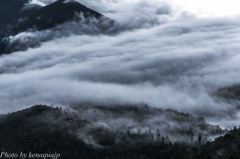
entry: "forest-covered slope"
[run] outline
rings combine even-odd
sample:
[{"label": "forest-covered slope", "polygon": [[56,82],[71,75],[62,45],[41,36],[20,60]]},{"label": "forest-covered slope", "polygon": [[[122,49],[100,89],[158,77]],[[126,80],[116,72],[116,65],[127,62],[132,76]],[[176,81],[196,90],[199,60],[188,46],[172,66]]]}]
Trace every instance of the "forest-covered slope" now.
[{"label": "forest-covered slope", "polygon": [[[187,140],[184,137],[182,141],[170,141],[173,135],[167,136],[164,135],[168,128],[160,127],[156,130],[149,128],[144,132],[142,127],[150,127],[151,123],[146,124],[147,118],[156,114],[172,115],[177,120],[184,122],[185,116],[189,116],[194,120],[194,116],[177,112],[178,111],[155,109],[145,106],[123,106],[113,107],[99,106],[93,107],[86,106],[75,108],[62,109],[39,105],[31,108],[5,115],[1,115],[0,120],[0,145],[1,151],[12,153],[28,152],[39,153],[57,153],[61,154],[61,158],[87,158],[133,158],[173,158],[177,159],[186,158],[201,158],[206,156],[205,152],[212,156],[220,151],[228,154],[239,148],[239,135],[236,136],[239,130],[235,130],[213,142],[209,142],[205,145],[204,137],[200,132],[195,139]],[[137,122],[129,128],[127,122],[124,127],[119,121],[131,116],[133,121],[138,120],[142,123],[141,127]],[[210,125],[206,123],[207,127],[215,130],[215,135],[225,132],[219,128]],[[107,122],[104,123],[104,117],[99,114],[105,112],[107,121],[113,121],[114,126]],[[138,127],[135,132],[133,127]],[[236,151],[235,156],[240,155]],[[204,131],[210,133],[206,128]],[[179,133],[177,130],[175,133]],[[191,138],[191,133],[189,137]]]}]

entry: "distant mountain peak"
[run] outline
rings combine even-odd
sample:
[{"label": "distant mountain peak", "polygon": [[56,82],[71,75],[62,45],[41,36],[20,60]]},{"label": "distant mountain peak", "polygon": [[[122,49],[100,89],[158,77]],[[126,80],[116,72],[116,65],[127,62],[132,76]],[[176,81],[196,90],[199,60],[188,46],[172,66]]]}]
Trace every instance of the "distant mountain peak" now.
[{"label": "distant mountain peak", "polygon": [[[58,1],[49,0],[45,1],[50,5],[43,6],[37,4],[46,2],[42,1],[18,0],[0,0],[0,55],[3,54],[10,53],[14,51],[18,51],[22,48],[27,48],[20,46],[21,44],[17,44],[19,46],[15,47],[14,46],[8,47],[8,40],[10,35],[14,36],[22,32],[30,30],[38,30],[36,31],[51,29],[55,28],[58,25],[71,21],[80,21],[79,25],[81,25],[81,20],[84,20],[84,25],[88,25],[89,21],[93,18],[94,19],[98,19],[99,26],[101,27],[101,24],[106,24],[105,21],[110,24],[109,26],[110,28],[113,21],[106,18],[101,18],[105,16],[85,6],[74,0],[56,0]],[[101,22],[104,21],[104,23]]]}]

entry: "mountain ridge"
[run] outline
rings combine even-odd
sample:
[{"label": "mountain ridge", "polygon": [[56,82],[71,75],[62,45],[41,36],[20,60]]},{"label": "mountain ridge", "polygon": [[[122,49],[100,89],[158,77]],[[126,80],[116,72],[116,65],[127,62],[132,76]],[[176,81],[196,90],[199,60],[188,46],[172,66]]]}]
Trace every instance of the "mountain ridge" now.
[{"label": "mountain ridge", "polygon": [[[112,27],[113,21],[99,13],[75,1],[64,2],[66,0],[58,0],[48,5],[42,7],[37,5],[26,7],[28,0],[11,0],[9,1],[5,0],[1,1],[0,10],[0,21],[3,21],[0,25],[1,30],[0,33],[0,54],[8,54],[14,51],[22,51],[27,49],[26,44],[22,44],[23,46],[21,48],[21,41],[18,42],[17,46],[12,45],[10,46],[11,41],[10,37],[13,37],[18,34],[22,32],[31,31],[29,32],[36,31],[40,31],[44,30],[53,29],[57,26],[70,21],[79,21],[79,25],[81,25],[81,20],[84,25],[90,25],[91,18],[98,19],[99,26],[95,27],[102,27],[102,21],[108,21],[109,24],[108,27]],[[7,8],[17,8],[12,10],[4,10],[5,6]],[[35,44],[29,47],[32,47],[39,45]],[[9,3],[13,1],[15,3]]]},{"label": "mountain ridge", "polygon": [[[95,127],[88,125],[93,122],[88,114],[85,115],[90,118],[85,118],[80,112],[95,112],[102,110],[107,114],[106,111],[116,114],[121,110],[120,115],[124,115],[127,111],[130,114],[135,113],[139,113],[143,110],[154,113],[154,109],[149,108],[145,106],[121,106],[117,109],[100,106],[93,106],[90,111],[88,106],[83,106],[77,114],[76,109],[64,109],[60,107],[51,107],[43,105],[36,105],[36,106],[15,112],[3,115],[0,115],[0,141],[0,150],[8,153],[15,152],[51,153],[56,152],[61,154],[61,158],[65,159],[70,158],[75,159],[79,158],[90,159],[98,158],[102,159],[109,158],[118,158],[120,159],[128,157],[134,159],[140,157],[144,159],[155,159],[159,158],[166,159],[187,159],[214,158],[215,154],[221,157],[218,152],[223,148],[222,146],[227,145],[233,148],[228,150],[226,148],[222,151],[225,157],[229,158],[229,156],[238,157],[239,153],[230,154],[232,150],[236,150],[233,145],[239,140],[239,136],[234,136],[239,132],[236,128],[225,135],[216,139],[216,141],[210,142],[203,141],[203,137],[200,135],[194,144],[190,144],[186,142],[171,142],[168,137],[159,133],[157,139],[154,140],[153,131],[148,131],[144,133],[138,132],[134,133],[129,131],[123,132],[125,131],[108,130],[108,128],[100,125]],[[165,110],[174,113],[174,110]],[[89,142],[92,138],[95,142]],[[222,141],[228,141],[222,145]],[[83,131],[88,133],[84,135]],[[105,117],[109,118],[109,114]],[[209,151],[209,155],[205,153]],[[183,113],[183,116],[188,115]]]}]

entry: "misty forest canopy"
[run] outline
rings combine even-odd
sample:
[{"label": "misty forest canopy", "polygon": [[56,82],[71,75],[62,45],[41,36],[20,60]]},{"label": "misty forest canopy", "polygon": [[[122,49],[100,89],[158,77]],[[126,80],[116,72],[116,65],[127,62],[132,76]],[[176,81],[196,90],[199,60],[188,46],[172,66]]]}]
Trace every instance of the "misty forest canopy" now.
[{"label": "misty forest canopy", "polygon": [[[155,159],[160,158],[167,159],[171,158],[176,159],[191,159],[230,158],[236,158],[240,157],[239,146],[240,137],[239,132],[236,128],[223,137],[219,137],[213,142],[208,142],[204,139],[204,135],[200,134],[193,139],[192,132],[188,132],[182,127],[181,133],[171,128],[175,136],[182,135],[190,139],[184,141],[172,142],[169,137],[162,134],[163,127],[157,130],[149,129],[144,131],[140,128],[134,130],[134,126],[141,126],[137,125],[128,126],[127,123],[122,125],[118,124],[112,125],[106,122],[119,122],[126,112],[127,116],[131,115],[133,120],[141,120],[146,121],[147,116],[154,114],[159,114],[159,122],[162,122],[160,118],[164,115],[169,115],[169,122],[175,121],[179,124],[185,124],[186,120],[196,120],[196,125],[192,125],[193,129],[198,129],[198,131],[210,132],[218,134],[223,132],[221,129],[207,124],[202,125],[202,119],[198,119],[189,114],[185,114],[172,110],[153,109],[145,105],[140,106],[116,106],[112,107],[98,106],[90,107],[86,105],[81,107],[73,107],[69,109],[56,108],[40,105],[24,110],[0,116],[0,126],[1,130],[0,134],[1,142],[0,144],[1,150],[11,153],[18,152],[28,152],[37,153],[41,152],[48,153],[56,152],[61,154],[61,158],[67,158],[76,159],[80,157],[85,159],[106,158],[129,158],[133,159],[144,158],[150,158]],[[106,121],[106,117],[111,119]],[[102,113],[107,116],[101,116]]]}]

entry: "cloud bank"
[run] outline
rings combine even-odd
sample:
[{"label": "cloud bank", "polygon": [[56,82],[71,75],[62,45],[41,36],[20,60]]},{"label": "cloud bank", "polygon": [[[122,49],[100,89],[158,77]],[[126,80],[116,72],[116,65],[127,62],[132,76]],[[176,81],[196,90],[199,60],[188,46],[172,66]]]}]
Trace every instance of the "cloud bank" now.
[{"label": "cloud bank", "polygon": [[[60,26],[60,31],[51,30],[36,32],[24,32],[12,38],[12,44],[17,41],[28,45],[35,42],[39,43],[38,47],[1,56],[0,61],[0,105],[2,113],[14,111],[37,104],[59,105],[66,106],[88,102],[100,104],[133,104],[143,102],[155,107],[170,108],[185,112],[189,112],[204,116],[211,121],[215,122],[220,117],[226,117],[230,120],[236,117],[236,103],[223,101],[212,94],[219,88],[238,83],[240,70],[239,63],[240,57],[239,53],[240,49],[239,42],[240,23],[238,18],[226,19],[201,19],[185,12],[181,14],[174,14],[172,7],[166,3],[157,6],[155,1],[139,1],[135,3],[126,1],[105,1],[110,2],[107,7],[102,0],[100,4],[96,1],[86,2],[89,6],[97,10],[93,4],[99,4],[99,8],[111,18],[115,17],[119,24],[117,28],[125,28],[115,34],[107,34],[97,33],[85,35],[76,33],[80,27],[73,27],[75,22],[70,22]],[[233,126],[228,123],[221,126]],[[49,40],[38,40],[45,37]],[[88,29],[93,29],[92,24]],[[123,5],[127,7],[117,8]],[[63,28],[73,28],[68,30]]]}]

